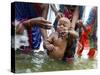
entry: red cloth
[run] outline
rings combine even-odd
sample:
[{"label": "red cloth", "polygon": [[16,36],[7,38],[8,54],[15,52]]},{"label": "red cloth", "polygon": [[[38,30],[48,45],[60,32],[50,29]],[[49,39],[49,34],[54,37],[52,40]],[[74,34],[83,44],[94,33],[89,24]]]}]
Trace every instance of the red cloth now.
[{"label": "red cloth", "polygon": [[95,54],[96,49],[95,48],[91,48],[88,54],[89,59],[90,58],[93,58]]},{"label": "red cloth", "polygon": [[82,33],[80,37],[79,42],[85,47],[83,48],[88,48],[89,46],[89,44],[88,33],[84,31],[82,31]]},{"label": "red cloth", "polygon": [[66,9],[65,11],[64,9],[64,13],[65,17],[67,17],[71,22],[73,17],[73,12],[69,11],[71,10]]}]

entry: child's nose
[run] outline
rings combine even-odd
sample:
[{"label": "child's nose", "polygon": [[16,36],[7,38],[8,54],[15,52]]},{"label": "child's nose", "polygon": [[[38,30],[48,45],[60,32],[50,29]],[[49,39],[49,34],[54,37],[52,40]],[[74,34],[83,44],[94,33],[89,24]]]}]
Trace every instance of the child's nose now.
[{"label": "child's nose", "polygon": [[62,28],[63,26],[64,25],[59,26]]}]

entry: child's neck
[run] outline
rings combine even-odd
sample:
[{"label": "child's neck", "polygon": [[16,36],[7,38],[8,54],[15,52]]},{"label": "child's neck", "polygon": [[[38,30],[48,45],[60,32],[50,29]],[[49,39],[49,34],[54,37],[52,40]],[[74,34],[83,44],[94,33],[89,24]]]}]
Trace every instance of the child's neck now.
[{"label": "child's neck", "polygon": [[58,38],[61,38],[66,40],[67,36],[66,35],[64,36],[60,36],[59,32],[56,31],[58,35]]}]

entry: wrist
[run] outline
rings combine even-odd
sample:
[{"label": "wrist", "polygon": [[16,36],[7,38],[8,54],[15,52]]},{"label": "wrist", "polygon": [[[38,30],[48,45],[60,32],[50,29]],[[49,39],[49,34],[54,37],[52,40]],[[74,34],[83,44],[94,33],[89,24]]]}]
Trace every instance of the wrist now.
[{"label": "wrist", "polygon": [[57,14],[60,12],[56,11],[55,12],[56,17],[57,15]]},{"label": "wrist", "polygon": [[28,20],[28,24],[32,24],[32,25],[36,23],[34,22],[36,22],[34,18]]}]

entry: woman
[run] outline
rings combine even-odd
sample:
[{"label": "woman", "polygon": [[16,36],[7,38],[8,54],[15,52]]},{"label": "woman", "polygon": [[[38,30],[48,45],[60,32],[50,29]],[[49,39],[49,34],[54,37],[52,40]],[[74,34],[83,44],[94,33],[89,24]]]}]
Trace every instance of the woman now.
[{"label": "woman", "polygon": [[[29,41],[28,39],[29,43],[29,47],[26,47],[25,50],[29,52],[31,49],[39,49],[41,41],[41,35],[43,36],[43,40],[45,40],[47,36],[47,33],[45,29],[43,28],[50,28],[50,25],[47,25],[51,23],[50,22],[46,20],[46,18],[48,10],[48,6],[47,4],[33,3],[18,2],[17,2],[14,4],[15,8],[15,22],[16,30],[16,34],[21,34],[22,36],[24,29],[27,29],[28,35]],[[22,46],[21,48],[23,48]]]}]

